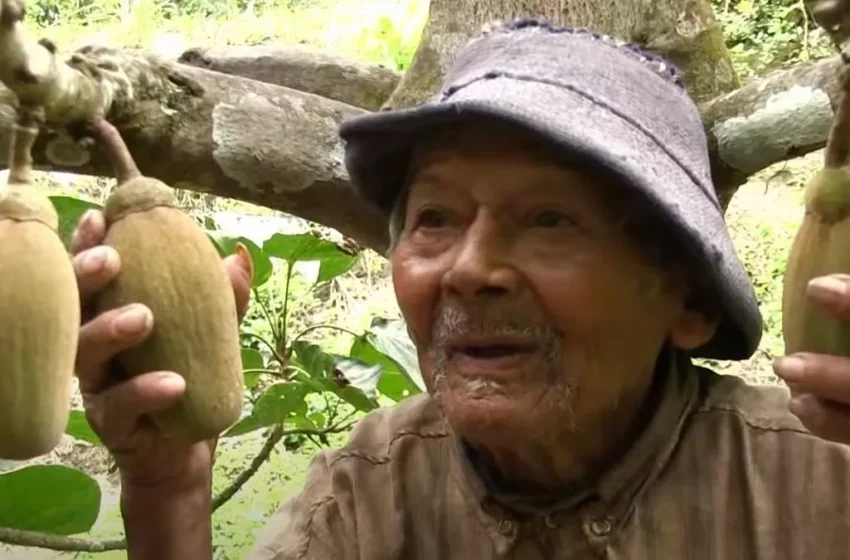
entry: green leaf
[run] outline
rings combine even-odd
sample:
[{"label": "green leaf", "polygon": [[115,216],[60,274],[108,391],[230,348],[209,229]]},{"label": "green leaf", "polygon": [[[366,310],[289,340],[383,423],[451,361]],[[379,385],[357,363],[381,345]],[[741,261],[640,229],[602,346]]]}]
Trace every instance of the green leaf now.
[{"label": "green leaf", "polygon": [[317,345],[303,341],[298,341],[293,343],[292,347],[294,351],[293,363],[305,371],[307,375],[300,374],[295,377],[317,392],[330,391],[358,409],[366,411],[374,409],[377,405],[360,389],[352,386],[342,386],[350,383],[337,367],[337,358],[325,352]]},{"label": "green leaf", "polygon": [[377,385],[377,390],[382,394],[398,402],[409,396],[422,392],[420,388],[407,376],[400,365],[394,360],[385,354],[378,351],[368,339],[366,334],[355,338],[349,352],[350,357],[358,360],[365,364],[378,366],[382,369]]},{"label": "green leaf", "polygon": [[376,316],[372,321],[370,329],[366,336],[368,341],[380,352],[393,359],[401,368],[401,372],[422,391],[426,389],[419,366],[417,352],[415,346],[409,337],[403,323],[390,321]]},{"label": "green leaf", "polygon": [[256,417],[252,415],[249,415],[244,417],[222,435],[222,438],[235,437],[247,434],[263,428]]},{"label": "green leaf", "polygon": [[265,368],[265,364],[263,356],[258,350],[247,347],[243,347],[241,353],[243,369],[261,369]]},{"label": "green leaf", "polygon": [[325,352],[317,345],[304,341],[297,341],[292,344],[292,348],[298,364],[313,378],[332,378],[335,367],[335,359],[329,354]]},{"label": "green leaf", "polygon": [[214,243],[223,258],[235,253],[237,244],[242,243],[247,249],[252,258],[254,271],[252,287],[256,288],[266,283],[271,277],[273,271],[273,267],[268,255],[255,243],[248,238],[229,236],[217,231],[209,231],[208,229],[207,233]]},{"label": "green leaf", "polygon": [[59,221],[58,233],[65,247],[70,250],[71,237],[83,214],[90,209],[102,209],[102,206],[96,203],[73,197],[67,196],[50,196],[49,198],[55,209],[58,215]]},{"label": "green leaf", "polygon": [[70,411],[68,423],[65,432],[69,435],[77,439],[99,446],[103,446],[102,442],[90,425],[83,410],[75,410]]},{"label": "green leaf", "polygon": [[298,262],[308,262],[317,261],[321,263],[317,281],[323,282],[345,273],[357,262],[357,256],[349,255],[334,243],[309,234],[275,234],[264,242],[263,249],[269,256],[285,260],[291,266]]},{"label": "green leaf", "polygon": [[98,483],[80,471],[59,465],[36,465],[0,474],[0,526],[21,530],[34,531],[66,536],[90,531],[97,520],[100,508],[101,492]]},{"label": "green leaf", "polygon": [[273,385],[259,398],[253,410],[252,414],[261,426],[268,426],[280,423],[294,416],[305,416],[308,412],[305,397],[310,391],[300,383],[282,382]]},{"label": "green leaf", "polygon": [[334,356],[337,358],[336,363],[336,368],[352,386],[360,390],[368,397],[373,400],[376,398],[376,390],[382,371],[382,366],[379,364],[370,365],[350,357]]}]

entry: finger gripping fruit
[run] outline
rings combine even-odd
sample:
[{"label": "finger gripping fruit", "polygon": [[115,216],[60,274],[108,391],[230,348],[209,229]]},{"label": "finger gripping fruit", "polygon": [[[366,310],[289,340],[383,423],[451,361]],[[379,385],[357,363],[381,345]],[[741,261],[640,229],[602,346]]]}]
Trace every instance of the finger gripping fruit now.
[{"label": "finger gripping fruit", "polygon": [[55,448],[67,426],[80,321],[79,291],[70,258],[57,232],[58,216],[50,200],[32,184],[32,167],[30,151],[38,133],[38,129],[16,124],[13,135],[8,184],[0,191],[0,323],[0,457],[9,460],[28,460],[48,453]]},{"label": "finger gripping fruit", "polygon": [[232,286],[219,254],[205,232],[176,205],[172,189],[161,181],[140,175],[116,128],[102,120],[94,124],[95,135],[109,149],[119,184],[107,201],[104,210],[107,227],[105,243],[116,249],[122,262],[121,274],[98,296],[97,307],[99,313],[135,302],[150,307],[154,318],[153,333],[139,346],[125,351],[118,356],[119,363],[129,376],[160,371],[176,372],[186,380],[186,393],[172,408],[150,415],[164,433],[192,442],[213,438],[235,423],[241,415],[244,388],[236,304]]},{"label": "finger gripping fruit", "polygon": [[789,255],[783,290],[783,331],[786,354],[809,352],[850,356],[850,323],[822,309],[815,303],[811,302],[807,294],[807,285],[812,278],[837,273],[850,273],[850,184],[850,170],[846,167],[824,167],[815,174],[806,186],[805,215],[793,242]]}]

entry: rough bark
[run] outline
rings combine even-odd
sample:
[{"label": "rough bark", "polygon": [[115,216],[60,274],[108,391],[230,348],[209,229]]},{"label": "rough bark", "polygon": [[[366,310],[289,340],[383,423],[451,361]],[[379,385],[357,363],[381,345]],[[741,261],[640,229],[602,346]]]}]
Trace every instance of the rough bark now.
[{"label": "rough bark", "polygon": [[545,17],[554,23],[574,27],[590,27],[596,31],[639,43],[662,54],[681,67],[691,94],[697,102],[703,102],[739,86],[720,28],[709,0],[525,0],[473,0],[465,2],[454,0],[431,0],[429,19],[410,69],[386,104],[388,108],[408,107],[424,100],[437,91],[441,80],[459,48],[485,24],[494,20],[525,16]]},{"label": "rough bark", "polygon": [[735,91],[716,98],[701,106],[701,111],[708,135],[715,187],[725,208],[735,191],[749,176],[774,163],[796,157],[824,147],[841,94],[841,60],[838,55],[811,63],[802,64],[786,70],[774,72]]},{"label": "rough bark", "polygon": [[308,92],[372,111],[378,110],[389,97],[399,82],[400,74],[385,67],[360,63],[344,58],[299,47],[257,46],[228,46],[224,47],[189,49],[179,58],[179,62],[216,71]]},{"label": "rough bark", "polygon": [[[109,59],[129,81],[123,89],[114,88],[108,118],[119,128],[143,173],[158,178],[175,187],[253,202],[331,226],[369,247],[381,250],[386,246],[386,229],[379,214],[358,197],[351,187],[343,163],[343,152],[336,128],[344,118],[365,112],[360,109],[305,92],[167,61],[148,54],[99,49],[88,53],[93,61],[101,55]],[[107,176],[112,176],[107,159],[98,151],[71,143],[67,135],[47,133],[41,135],[33,153],[38,169]],[[0,162],[5,167],[12,110],[1,111]]]}]

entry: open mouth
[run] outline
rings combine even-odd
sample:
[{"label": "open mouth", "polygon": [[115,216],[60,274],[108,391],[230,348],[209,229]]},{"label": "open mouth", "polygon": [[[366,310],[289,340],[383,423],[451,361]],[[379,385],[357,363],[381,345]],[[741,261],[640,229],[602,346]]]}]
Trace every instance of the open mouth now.
[{"label": "open mouth", "polygon": [[486,344],[462,345],[455,348],[454,352],[460,353],[471,358],[482,359],[491,359],[508,357],[531,352],[531,347],[514,344],[506,344],[496,343],[494,344]]},{"label": "open mouth", "polygon": [[450,344],[450,354],[456,356],[478,360],[499,360],[523,357],[535,351],[536,345],[527,340],[504,337],[459,337]]}]

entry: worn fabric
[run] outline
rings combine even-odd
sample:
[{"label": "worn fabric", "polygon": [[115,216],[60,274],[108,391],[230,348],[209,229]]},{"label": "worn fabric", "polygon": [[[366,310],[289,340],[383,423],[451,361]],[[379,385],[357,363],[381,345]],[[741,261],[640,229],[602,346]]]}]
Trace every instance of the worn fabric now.
[{"label": "worn fabric", "polygon": [[698,108],[678,82],[676,68],[656,55],[587,31],[559,28],[524,19],[502,27],[474,41],[460,52],[436,96],[416,108],[386,111],[353,117],[342,123],[339,133],[345,144],[345,160],[353,186],[376,207],[389,214],[408,173],[413,145],[430,129],[472,119],[489,119],[519,125],[564,153],[600,165],[645,196],[702,267],[705,279],[712,284],[723,319],[716,335],[693,355],[723,359],[745,359],[757,349],[762,331],[762,320],[751,282],[734,249],[712,182],[706,136]]},{"label": "worn fabric", "polygon": [[809,433],[787,409],[788,391],[781,387],[747,386],[738,377],[718,375],[706,369],[691,367],[688,358],[677,356],[659,380],[656,413],[620,462],[565,497],[519,497],[496,487],[452,433],[429,395],[414,396],[393,408],[375,410],[361,421],[344,448],[319,454],[312,464],[304,491],[284,504],[269,522],[253,560],[535,560],[552,559],[827,560],[850,559],[850,447],[825,441]]}]

